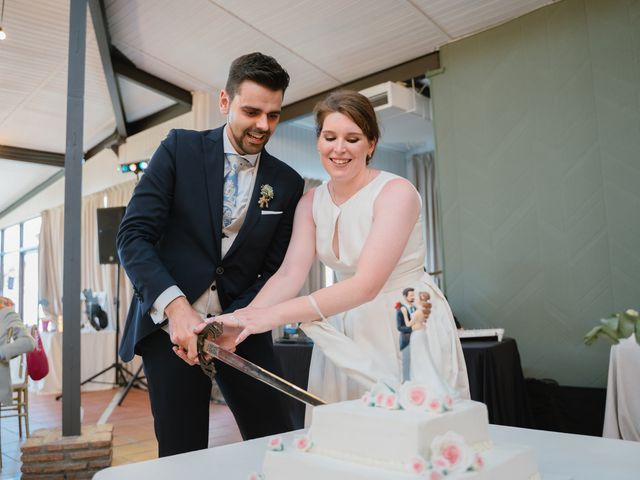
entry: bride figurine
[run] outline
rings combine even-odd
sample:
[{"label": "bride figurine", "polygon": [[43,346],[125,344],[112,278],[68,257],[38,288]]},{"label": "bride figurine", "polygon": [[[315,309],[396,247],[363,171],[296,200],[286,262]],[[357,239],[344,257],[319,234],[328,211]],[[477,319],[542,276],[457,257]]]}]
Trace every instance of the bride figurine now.
[{"label": "bride figurine", "polygon": [[[420,383],[428,386],[437,389],[441,395],[449,395],[456,399],[460,396],[458,392],[443,380],[441,372],[446,375],[448,366],[440,364],[437,368],[430,352],[431,349],[430,344],[436,342],[430,342],[428,333],[430,310],[429,305],[430,295],[425,290],[418,293],[417,309],[411,315],[407,325],[412,328],[411,339],[409,346],[410,350],[410,378],[412,382]],[[435,345],[439,351],[439,345]]]}]

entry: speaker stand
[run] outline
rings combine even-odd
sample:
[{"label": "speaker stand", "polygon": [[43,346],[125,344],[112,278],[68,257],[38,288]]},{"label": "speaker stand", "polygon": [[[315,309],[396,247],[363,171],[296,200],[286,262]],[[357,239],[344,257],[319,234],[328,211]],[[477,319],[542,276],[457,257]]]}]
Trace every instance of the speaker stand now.
[{"label": "speaker stand", "polygon": [[139,376],[143,368],[143,364],[141,364],[136,372],[132,377],[125,387],[119,400],[117,405],[120,406],[129,392],[132,387],[135,386],[138,388],[141,388],[135,383],[137,382],[143,384],[146,388],[147,385]]},{"label": "speaker stand", "polygon": [[[87,383],[91,382],[116,385],[120,387],[126,387],[118,403],[120,405],[132,387],[141,388],[140,385],[147,388],[147,384],[139,376],[142,368],[142,364],[135,374],[130,371],[120,363],[119,356],[120,326],[119,328],[119,309],[120,279],[121,271],[120,264],[118,261],[117,265],[116,294],[114,299],[115,311],[115,323],[116,327],[115,346],[115,359],[114,363],[87,379],[80,383],[81,387]],[[100,382],[93,380],[112,369],[115,369],[115,378],[113,382]],[[56,396],[56,400],[59,400],[63,394]],[[130,381],[126,378],[130,376]]]}]

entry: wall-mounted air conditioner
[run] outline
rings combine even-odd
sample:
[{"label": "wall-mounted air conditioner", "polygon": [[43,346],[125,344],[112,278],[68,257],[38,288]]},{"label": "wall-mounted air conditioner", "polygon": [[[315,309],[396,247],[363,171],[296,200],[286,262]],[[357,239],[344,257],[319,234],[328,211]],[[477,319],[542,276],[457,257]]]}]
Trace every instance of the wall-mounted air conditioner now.
[{"label": "wall-mounted air conditioner", "polygon": [[433,149],[433,126],[431,120],[430,102],[428,98],[421,95],[413,89],[393,82],[387,82],[359,91],[371,101],[377,114],[381,130],[381,142],[407,149],[413,146],[423,144],[427,145],[427,149]]},{"label": "wall-mounted air conditioner", "polygon": [[421,95],[413,89],[393,82],[387,82],[359,91],[371,101],[380,120],[384,120],[409,113],[430,121],[430,116],[429,99]]}]

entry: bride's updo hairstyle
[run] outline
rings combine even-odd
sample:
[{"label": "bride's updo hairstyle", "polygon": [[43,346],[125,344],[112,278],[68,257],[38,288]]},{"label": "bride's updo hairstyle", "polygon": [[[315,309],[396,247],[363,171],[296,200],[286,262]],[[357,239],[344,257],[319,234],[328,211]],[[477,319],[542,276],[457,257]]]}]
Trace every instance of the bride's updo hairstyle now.
[{"label": "bride's updo hairstyle", "polygon": [[366,164],[368,165],[375,152],[378,140],[380,136],[380,132],[374,108],[368,99],[363,95],[355,91],[345,90],[341,90],[330,93],[324,100],[317,103],[314,108],[314,112],[316,125],[316,134],[318,138],[322,130],[324,121],[327,115],[337,112],[349,117],[362,131],[368,140],[374,143],[374,149],[370,155],[367,155]]}]

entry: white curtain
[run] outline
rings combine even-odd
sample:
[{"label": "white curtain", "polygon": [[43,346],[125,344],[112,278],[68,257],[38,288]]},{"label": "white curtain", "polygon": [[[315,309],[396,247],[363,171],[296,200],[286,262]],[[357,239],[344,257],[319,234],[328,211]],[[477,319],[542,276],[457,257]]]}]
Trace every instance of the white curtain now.
[{"label": "white curtain", "polygon": [[48,304],[43,306],[45,313],[55,320],[62,312],[62,300],[63,244],[63,206],[41,212],[42,223],[39,239],[39,291],[40,299],[46,300]]},{"label": "white curtain", "polygon": [[414,155],[407,162],[407,178],[413,183],[423,199],[422,209],[423,227],[423,233],[426,243],[426,251],[425,265],[428,272],[432,273],[434,279],[440,288],[444,288],[442,270],[443,266],[439,219],[438,199],[434,157],[432,151]]},{"label": "white curtain", "polygon": [[218,96],[209,92],[201,91],[194,91],[192,98],[193,126],[194,130],[206,130],[218,127],[219,126],[226,122],[225,116],[220,113],[218,105]]}]

